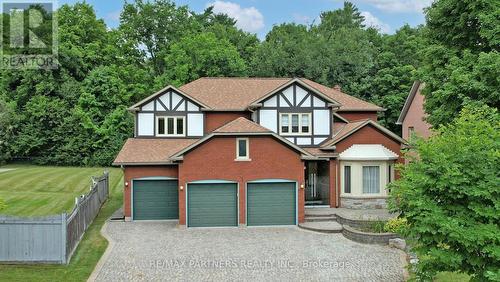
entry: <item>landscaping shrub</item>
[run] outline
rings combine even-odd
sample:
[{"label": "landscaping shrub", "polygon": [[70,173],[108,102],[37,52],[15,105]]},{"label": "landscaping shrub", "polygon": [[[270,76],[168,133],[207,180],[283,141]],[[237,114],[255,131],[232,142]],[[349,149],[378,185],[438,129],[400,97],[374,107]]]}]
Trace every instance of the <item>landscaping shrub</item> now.
[{"label": "landscaping shrub", "polygon": [[387,232],[397,233],[403,235],[405,227],[406,228],[408,224],[408,223],[406,218],[396,217],[398,218],[391,218],[384,226],[384,230]]},{"label": "landscaping shrub", "polygon": [[410,155],[410,163],[401,169],[401,178],[390,185],[391,192],[389,206],[393,212],[399,212],[409,223],[402,226],[402,232],[409,238],[416,241],[413,250],[417,253],[419,260],[416,273],[421,280],[432,280],[436,273],[440,271],[460,272],[469,274],[473,280],[496,280],[500,275],[500,116],[497,109],[470,104],[465,107],[458,118],[450,124],[439,128],[435,134],[426,141],[417,141],[415,147],[416,152]]}]

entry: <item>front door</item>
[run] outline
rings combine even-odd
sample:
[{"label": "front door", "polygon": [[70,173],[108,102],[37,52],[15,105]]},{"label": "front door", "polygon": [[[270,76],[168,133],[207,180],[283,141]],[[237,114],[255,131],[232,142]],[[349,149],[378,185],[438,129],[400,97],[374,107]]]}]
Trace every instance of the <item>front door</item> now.
[{"label": "front door", "polygon": [[312,161],[306,163],[305,177],[306,181],[305,202],[306,206],[329,205],[329,161]]}]

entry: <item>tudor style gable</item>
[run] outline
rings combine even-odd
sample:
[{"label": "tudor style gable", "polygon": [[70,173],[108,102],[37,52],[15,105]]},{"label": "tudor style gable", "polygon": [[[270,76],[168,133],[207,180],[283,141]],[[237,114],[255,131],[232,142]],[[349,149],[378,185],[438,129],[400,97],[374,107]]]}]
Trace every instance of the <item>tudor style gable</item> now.
[{"label": "tudor style gable", "polygon": [[327,97],[313,91],[305,86],[298,83],[294,83],[267,97],[260,102],[262,105],[257,112],[255,116],[259,124],[284,137],[295,144],[302,146],[317,146],[331,136],[332,118],[332,114],[331,105],[337,103]]},{"label": "tudor style gable", "polygon": [[183,138],[190,137],[201,137],[204,133],[204,113],[200,110],[204,106],[200,103],[195,101],[189,97],[173,87],[169,86],[154,94],[131,107],[130,110],[135,111],[135,137]]}]

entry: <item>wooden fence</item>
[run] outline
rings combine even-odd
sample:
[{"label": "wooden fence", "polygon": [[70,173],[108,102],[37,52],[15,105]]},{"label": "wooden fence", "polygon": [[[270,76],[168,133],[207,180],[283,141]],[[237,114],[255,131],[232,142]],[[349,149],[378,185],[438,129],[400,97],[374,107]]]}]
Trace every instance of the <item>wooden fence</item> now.
[{"label": "wooden fence", "polygon": [[97,178],[92,177],[92,184],[89,193],[75,199],[75,206],[72,212],[68,215],[64,213],[60,215],[26,218],[7,216],[0,216],[0,262],[11,263],[57,263],[62,264],[69,263],[71,257],[88,227],[97,215],[102,205],[108,197],[109,193],[109,173],[105,171],[104,175]]}]

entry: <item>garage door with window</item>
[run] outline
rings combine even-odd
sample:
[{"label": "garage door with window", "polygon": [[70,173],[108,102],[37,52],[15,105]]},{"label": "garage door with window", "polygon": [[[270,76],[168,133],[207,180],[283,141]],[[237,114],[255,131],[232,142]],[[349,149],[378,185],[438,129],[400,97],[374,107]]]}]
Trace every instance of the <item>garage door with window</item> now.
[{"label": "garage door with window", "polygon": [[247,183],[247,226],[278,225],[296,225],[296,182],[276,182],[262,183]]},{"label": "garage door with window", "polygon": [[237,183],[192,183],[188,184],[187,193],[187,223],[188,227],[207,227],[230,226],[238,226],[238,204]]},{"label": "garage door with window", "polygon": [[179,217],[178,210],[179,212],[178,203],[178,180],[133,180],[133,220],[155,220],[178,219]]}]

